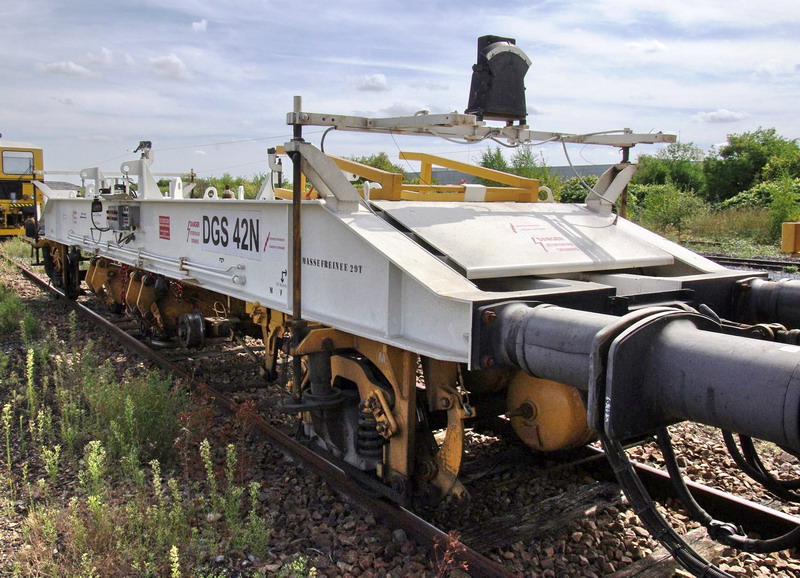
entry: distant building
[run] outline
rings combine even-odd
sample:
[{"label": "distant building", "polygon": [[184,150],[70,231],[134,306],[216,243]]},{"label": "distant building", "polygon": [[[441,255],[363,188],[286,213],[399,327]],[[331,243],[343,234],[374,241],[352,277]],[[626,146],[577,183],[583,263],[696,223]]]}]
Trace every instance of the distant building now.
[{"label": "distant building", "polygon": [[613,165],[579,165],[572,167],[568,166],[548,167],[551,172],[563,180],[567,180],[574,177],[576,171],[581,177],[592,176],[600,176]]},{"label": "distant building", "polygon": [[[551,172],[556,175],[562,180],[567,180],[574,177],[576,172],[582,177],[593,175],[598,176],[602,175],[611,165],[579,165],[574,167],[575,171],[569,166],[547,167]],[[470,183],[476,182],[475,177],[466,173],[444,168],[433,168],[432,175],[438,184],[447,185],[462,184],[463,182]],[[409,179],[419,178],[419,173],[415,172],[407,172],[405,176]]]}]

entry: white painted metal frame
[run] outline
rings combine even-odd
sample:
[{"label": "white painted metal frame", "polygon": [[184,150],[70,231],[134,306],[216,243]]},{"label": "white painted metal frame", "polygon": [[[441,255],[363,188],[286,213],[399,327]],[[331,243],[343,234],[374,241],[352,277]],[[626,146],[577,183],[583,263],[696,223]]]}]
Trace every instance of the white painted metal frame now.
[{"label": "white painted metal frame", "polygon": [[[620,266],[669,267],[675,258],[690,266],[693,275],[714,275],[720,268],[628,222],[587,210],[586,206],[536,203],[489,203],[478,200],[462,203],[363,202],[333,161],[307,142],[287,142],[285,150],[300,153],[303,172],[321,194],[323,199],[302,202],[302,317],[434,358],[471,363],[473,314],[477,305],[502,300],[532,300],[557,293],[608,291],[608,287],[636,285],[612,271]],[[80,174],[87,180],[86,199],[41,187],[48,199],[43,216],[48,239],[232,297],[290,313],[292,280],[290,227],[291,203],[274,197],[269,184],[256,199],[186,198],[183,186],[176,182],[165,197],[158,189],[149,168],[153,158],[148,149],[142,159],[121,164],[123,173],[136,182],[137,194],[99,194],[109,181],[99,169],[87,169]],[[469,115],[454,114],[375,119],[296,112],[289,115],[289,121],[358,130],[484,138],[490,135],[523,142],[543,138],[525,127],[488,128]],[[671,135],[637,135],[629,131],[615,135],[546,135],[563,140],[620,146],[648,142],[671,142]],[[105,210],[127,206],[139,208],[128,213],[139,218],[130,231],[110,231]],[[675,286],[680,280],[654,278],[640,286]],[[92,200],[103,202],[103,211],[92,214]]]},{"label": "white painted metal frame", "polygon": [[525,144],[547,142],[560,142],[611,146],[623,148],[643,144],[668,143],[676,142],[676,135],[660,133],[633,133],[629,128],[598,133],[581,134],[535,131],[525,125],[491,126],[482,121],[478,121],[475,115],[455,113],[437,114],[420,114],[412,116],[377,118],[305,112],[289,112],[287,116],[287,124],[292,125],[336,127],[336,130],[432,136],[476,142],[491,138],[503,139],[511,144]]}]

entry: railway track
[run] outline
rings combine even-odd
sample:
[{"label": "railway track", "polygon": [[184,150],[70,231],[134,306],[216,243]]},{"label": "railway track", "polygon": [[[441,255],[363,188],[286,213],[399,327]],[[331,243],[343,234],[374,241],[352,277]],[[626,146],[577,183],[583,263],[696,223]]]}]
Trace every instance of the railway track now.
[{"label": "railway track", "polygon": [[703,256],[723,266],[742,268],[748,268],[775,271],[797,271],[800,267],[800,260],[796,259],[775,259],[753,258],[741,258],[715,254],[703,254]]},{"label": "railway track", "polygon": [[[501,564],[480,553],[504,543],[518,541],[526,536],[535,537],[552,526],[580,516],[587,508],[597,504],[618,504],[619,488],[615,483],[614,474],[600,449],[586,449],[567,456],[559,462],[544,464],[535,457],[521,458],[520,454],[511,455],[507,460],[516,470],[515,476],[526,476],[535,471],[554,474],[577,467],[590,467],[598,482],[568,496],[550,500],[510,514],[499,515],[464,535],[466,544],[460,546],[456,555],[469,566],[469,573],[474,576],[508,576],[513,574]],[[419,544],[427,548],[436,543],[443,549],[447,547],[450,535],[411,511],[378,498],[351,479],[343,468],[321,456],[259,416],[251,424],[262,436],[285,452],[299,459],[354,504],[358,504],[389,526],[402,529]],[[24,276],[43,288],[61,297],[64,303],[130,349],[172,374],[185,380],[229,412],[236,412],[237,405],[224,391],[207,383],[180,366],[180,362],[204,356],[220,356],[219,352],[167,355],[150,347],[130,334],[128,325],[110,320],[94,311],[81,302],[69,299],[30,269],[15,263]],[[689,483],[699,502],[726,520],[738,524],[746,523],[749,528],[764,534],[782,533],[800,526],[799,519],[699,484]],[[652,495],[660,499],[674,497],[666,472],[635,463],[637,473]],[[480,465],[465,464],[466,475],[474,483],[489,474],[480,472]],[[530,469],[520,470],[520,460],[529,462]],[[526,511],[530,518],[521,520]],[[229,352],[240,353],[242,347]]]},{"label": "railway track", "polygon": [[[373,496],[347,476],[343,470],[258,416],[251,421],[252,426],[263,436],[282,450],[301,460],[311,469],[352,502],[371,512],[386,524],[403,530],[418,543],[427,547],[437,543],[443,550],[447,548],[449,537],[447,533],[442,531],[407,509],[396,506]],[[60,297],[65,304],[132,351],[151,361],[159,367],[190,384],[192,388],[212,399],[228,412],[235,413],[238,405],[225,393],[192,375],[166,356],[138,340],[118,325],[78,301],[69,299],[59,290],[27,268],[15,263],[24,276],[46,290]],[[506,577],[510,575],[503,566],[464,545],[457,554],[477,576],[492,578]]]}]

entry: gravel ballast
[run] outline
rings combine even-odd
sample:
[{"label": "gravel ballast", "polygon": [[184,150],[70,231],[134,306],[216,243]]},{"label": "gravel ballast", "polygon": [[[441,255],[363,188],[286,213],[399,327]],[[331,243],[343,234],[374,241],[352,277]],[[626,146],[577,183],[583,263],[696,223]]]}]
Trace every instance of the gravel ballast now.
[{"label": "gravel ballast", "polygon": [[[401,530],[381,524],[374,516],[343,500],[329,485],[268,444],[252,437],[247,440],[248,468],[243,483],[254,480],[263,484],[259,499],[262,515],[273,520],[268,557],[255,560],[241,552],[225,552],[207,560],[208,569],[226,575],[273,574],[297,554],[305,555],[321,576],[435,576],[441,570],[432,559],[429,545],[417,545]],[[659,546],[622,498],[614,503],[591,507],[562,527],[532,539],[510,541],[485,552],[516,574],[527,576],[611,576],[650,556]],[[470,490],[473,498],[467,506],[456,511],[452,505],[426,515],[444,531],[477,526],[501,512],[521,512],[549,498],[558,497],[592,481],[583,469],[562,470],[556,475],[532,475],[523,479],[513,473],[482,477]],[[693,479],[776,508],[775,500],[736,470],[715,431],[695,424],[682,424],[671,428],[682,468]],[[800,576],[800,565],[795,564],[792,551],[769,556],[740,554],[726,548],[712,560],[731,574],[745,576]],[[65,307],[18,275],[5,272],[2,281],[32,309],[45,327],[55,327],[57,336],[68,334]],[[78,321],[79,340],[95,340],[104,359],[111,360],[118,376],[148,366],[108,338],[95,332],[86,322]],[[3,545],[0,563],[8,562],[24,544],[22,536],[23,512],[0,514],[0,533]],[[256,379],[244,363],[208,359],[194,361],[198,375],[218,375],[220,362],[226,364],[229,384],[246,383]],[[256,391],[244,390],[233,395],[240,401],[252,399],[272,418],[285,421],[287,417],[268,410],[280,392],[276,387]],[[467,445],[471,456],[494,452],[506,442],[490,436],[468,431]],[[678,509],[660,508],[680,534],[698,528]],[[632,458],[658,465],[663,461],[653,443],[631,450]],[[24,353],[20,341],[1,336],[2,349],[17,363],[24,363]],[[778,452],[766,454],[770,464],[789,475],[794,471]],[[223,440],[226,419],[218,414],[219,440]],[[73,486],[66,482],[60,486],[66,501]],[[786,507],[785,512],[798,515],[797,507]]]}]

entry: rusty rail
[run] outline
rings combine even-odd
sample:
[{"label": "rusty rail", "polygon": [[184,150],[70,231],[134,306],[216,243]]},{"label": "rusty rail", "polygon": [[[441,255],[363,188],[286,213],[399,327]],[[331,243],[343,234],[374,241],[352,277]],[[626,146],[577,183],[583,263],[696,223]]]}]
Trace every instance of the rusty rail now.
[{"label": "rusty rail", "polygon": [[[451,536],[408,510],[368,494],[338,467],[268,423],[261,415],[250,421],[254,428],[272,443],[301,460],[315,473],[327,481],[335,491],[347,497],[351,503],[372,513],[386,525],[402,529],[422,547],[431,548],[436,544],[442,552],[448,549]],[[236,412],[237,404],[224,394],[180,368],[167,358],[130,335],[96,312],[76,301],[69,299],[59,290],[27,268],[18,263],[14,263],[27,278],[46,290],[58,296],[64,304],[103,330],[127,348],[150,360],[164,370],[185,381],[194,389],[204,394],[229,411]],[[472,575],[490,578],[504,578],[512,575],[508,569],[463,544],[457,544],[456,557],[467,564]]]}]

